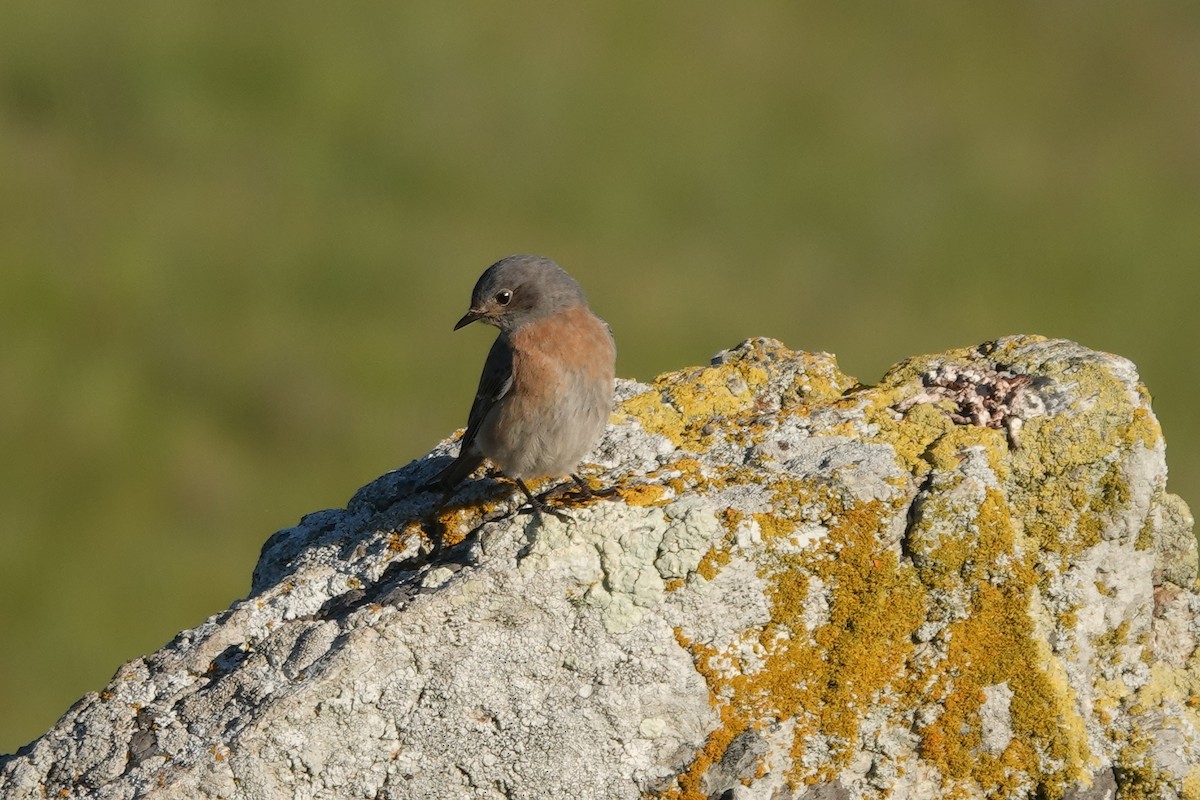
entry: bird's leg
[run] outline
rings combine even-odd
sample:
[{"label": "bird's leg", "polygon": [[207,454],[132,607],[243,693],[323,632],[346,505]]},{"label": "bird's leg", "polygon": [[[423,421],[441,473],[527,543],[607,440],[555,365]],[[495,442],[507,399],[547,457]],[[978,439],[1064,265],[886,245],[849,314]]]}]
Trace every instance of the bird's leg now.
[{"label": "bird's leg", "polygon": [[617,493],[617,487],[611,487],[603,489],[592,489],[588,483],[577,474],[573,473],[570,476],[578,488],[578,492],[571,497],[575,500],[585,501],[597,498],[609,497]]},{"label": "bird's leg", "polygon": [[563,512],[548,505],[543,499],[536,496],[531,492],[522,479],[515,479],[516,483],[525,495],[529,502],[530,507],[535,510],[553,515],[560,520],[564,522],[570,522],[571,518]]},{"label": "bird's leg", "polygon": [[[565,502],[573,504],[578,504],[605,497],[611,496],[617,492],[617,488],[613,487],[606,489],[593,490],[583,478],[573,472],[570,476],[572,480],[554,486],[538,496],[543,502],[552,497],[558,497]],[[575,488],[571,490],[572,482]]]}]

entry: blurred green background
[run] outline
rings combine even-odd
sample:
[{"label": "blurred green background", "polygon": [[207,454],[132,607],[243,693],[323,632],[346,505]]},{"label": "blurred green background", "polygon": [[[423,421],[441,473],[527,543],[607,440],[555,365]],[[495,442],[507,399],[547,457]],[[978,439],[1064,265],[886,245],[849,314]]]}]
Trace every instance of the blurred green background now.
[{"label": "blurred green background", "polygon": [[1087,2],[978,4],[606,3],[49,3],[8,0],[0,18],[0,751],[10,751],[44,731],[81,694],[101,687],[123,660],[151,651],[245,593],[262,540],[310,511],[343,504],[359,485],[420,455],[463,422],[491,331],[451,332],[479,272],[499,256],[527,250],[554,256],[580,279],[619,340],[619,374],[646,379],[758,334],[838,355],[844,370],[870,383],[897,359],[1020,332],[1062,336],[1136,361],[1168,435],[1173,491],[1200,501],[1200,425],[1193,410],[1200,268],[1200,4]]}]

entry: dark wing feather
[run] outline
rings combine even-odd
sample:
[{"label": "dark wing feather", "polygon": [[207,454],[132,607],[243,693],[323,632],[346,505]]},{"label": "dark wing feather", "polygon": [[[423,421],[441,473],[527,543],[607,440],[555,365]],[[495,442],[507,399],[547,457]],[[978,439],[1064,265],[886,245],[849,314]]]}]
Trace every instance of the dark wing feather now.
[{"label": "dark wing feather", "polygon": [[475,445],[475,440],[484,421],[496,402],[505,396],[511,388],[513,380],[512,369],[512,352],[504,336],[499,336],[494,343],[485,362],[476,395],[468,417],[467,427],[461,440],[459,454],[454,461],[425,486],[431,488],[439,488],[447,492],[451,490],[482,463],[483,457]]},{"label": "dark wing feather", "polygon": [[466,450],[472,445],[484,420],[495,404],[509,392],[513,383],[513,355],[505,336],[499,336],[495,341],[485,361],[476,395],[468,417],[467,428],[462,439],[462,449]]}]

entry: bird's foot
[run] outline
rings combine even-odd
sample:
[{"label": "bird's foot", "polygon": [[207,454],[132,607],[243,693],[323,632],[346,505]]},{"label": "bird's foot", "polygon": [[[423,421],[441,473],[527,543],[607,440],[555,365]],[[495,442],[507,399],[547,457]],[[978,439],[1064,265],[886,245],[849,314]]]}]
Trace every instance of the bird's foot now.
[{"label": "bird's foot", "polygon": [[521,513],[532,513],[535,511],[549,514],[564,522],[571,522],[572,518],[564,512],[551,506],[546,501],[546,495],[537,496],[532,493],[525,484],[523,480],[517,479],[516,483],[525,495],[528,501],[528,506],[521,509]]},{"label": "bird's foot", "polygon": [[[606,498],[617,494],[618,490],[616,486],[600,489],[594,489],[582,478],[576,474],[572,474],[571,477],[576,487],[575,491],[563,492],[561,496],[564,501],[575,504],[583,503],[597,499]],[[564,487],[559,487],[554,491],[559,491]]]}]

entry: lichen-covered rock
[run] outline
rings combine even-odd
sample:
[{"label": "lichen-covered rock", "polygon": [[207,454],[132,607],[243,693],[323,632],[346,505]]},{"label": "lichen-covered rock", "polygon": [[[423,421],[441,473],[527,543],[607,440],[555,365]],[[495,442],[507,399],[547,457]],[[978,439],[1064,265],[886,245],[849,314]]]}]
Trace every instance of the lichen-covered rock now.
[{"label": "lichen-covered rock", "polygon": [[841,374],[831,356],[791,352],[772,340],[752,340],[719,355],[710,366],[664,375],[648,386],[624,381],[609,429],[587,470],[595,485],[617,485],[618,495],[574,506],[571,522],[516,512],[518,497],[499,479],[477,479],[440,510],[417,487],[445,462],[454,442],[362,489],[346,508],[315,513],[266,542],[249,597],[151,655],[123,666],[105,690],[82,699],[50,732],[0,763],[3,798],[810,798],[1200,798],[1200,599],[1192,518],[1182,500],[1165,493],[1164,440],[1131,363],[1066,341],[1013,338],[902,363],[871,388]]}]

